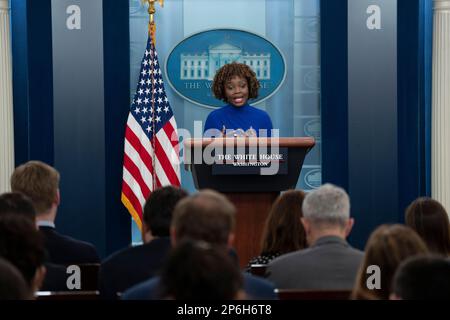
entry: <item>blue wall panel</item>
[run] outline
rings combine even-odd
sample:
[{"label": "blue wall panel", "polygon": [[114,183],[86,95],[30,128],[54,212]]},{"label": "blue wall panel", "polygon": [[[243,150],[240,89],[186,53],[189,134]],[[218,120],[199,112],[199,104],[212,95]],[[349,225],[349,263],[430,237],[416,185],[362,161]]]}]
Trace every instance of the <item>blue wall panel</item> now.
[{"label": "blue wall panel", "polygon": [[[432,19],[431,0],[398,0],[397,11],[397,110],[386,110],[386,121],[380,116],[377,120],[367,116],[374,110],[356,110],[349,116],[348,95],[349,85],[347,67],[353,61],[347,61],[348,30],[347,25],[347,0],[338,1],[321,1],[321,25],[322,105],[322,166],[323,182],[331,182],[344,187],[350,194],[352,204],[352,213],[356,221],[354,229],[348,240],[354,245],[362,249],[370,233],[381,223],[403,222],[404,209],[416,196],[429,195],[430,159],[430,141],[431,35]],[[354,122],[360,122],[361,128],[370,128],[372,119],[377,121],[376,132],[386,130],[391,135],[380,139],[369,135],[365,142],[370,150],[361,155],[358,149],[357,136],[358,132],[350,129],[349,117]],[[387,139],[392,139],[390,143],[396,142],[395,150],[385,153],[386,159],[380,158],[378,164],[373,162],[384,148]],[[369,67],[360,77],[371,77]],[[355,177],[356,171],[361,175],[360,179],[353,179],[350,187],[351,176]],[[363,158],[367,159],[367,166],[365,170]],[[391,173],[386,179],[386,172]],[[380,184],[380,177],[385,181]]]},{"label": "blue wall panel", "polygon": [[11,9],[12,40],[13,62],[13,95],[14,117],[15,155],[16,166],[31,159],[41,160],[50,164],[54,164],[53,151],[53,104],[52,75],[52,42],[50,0],[35,1],[19,0],[11,0]]},{"label": "blue wall panel", "polygon": [[[58,70],[65,67],[66,73],[61,73],[54,93],[53,74],[55,62],[52,57],[53,44],[51,1],[12,0],[12,32],[15,140],[16,164],[37,159],[55,166],[61,173],[61,193],[62,201],[56,221],[58,230],[69,235],[92,242],[103,256],[126,246],[130,243],[130,223],[129,216],[120,201],[124,130],[129,107],[129,20],[127,0],[97,2],[97,16],[103,17],[103,23],[97,30],[103,29],[103,41],[97,41],[97,61],[88,51],[93,48],[86,42],[64,54],[57,54],[56,59]],[[89,84],[94,78],[88,67],[84,73],[79,71],[91,63],[95,63],[91,69],[105,69],[97,81],[99,85],[96,89]],[[57,32],[65,32],[65,7],[64,9]],[[63,46],[70,48],[71,36],[82,36],[78,33],[58,39],[66,42]],[[82,10],[83,18],[96,10]],[[95,22],[96,17],[82,21],[82,29],[87,21]],[[54,94],[57,102],[55,111]]]}]

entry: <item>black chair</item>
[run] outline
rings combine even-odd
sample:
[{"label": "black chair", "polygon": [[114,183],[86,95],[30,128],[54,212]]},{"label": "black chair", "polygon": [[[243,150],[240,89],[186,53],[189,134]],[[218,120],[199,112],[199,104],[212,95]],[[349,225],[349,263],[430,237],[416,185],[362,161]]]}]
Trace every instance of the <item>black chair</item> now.
[{"label": "black chair", "polygon": [[350,300],[351,290],[309,290],[287,289],[275,289],[279,299],[282,300]]},{"label": "black chair", "polygon": [[45,300],[99,300],[99,291],[60,291],[56,292],[46,291],[39,291],[35,294],[36,300],[40,301]]},{"label": "black chair", "polygon": [[99,290],[99,272],[100,264],[77,264],[80,268],[81,274],[81,290],[86,291],[95,291]]},{"label": "black chair", "polygon": [[250,267],[250,272],[251,274],[256,276],[265,278],[266,277],[266,273],[267,265],[263,264],[252,264]]}]

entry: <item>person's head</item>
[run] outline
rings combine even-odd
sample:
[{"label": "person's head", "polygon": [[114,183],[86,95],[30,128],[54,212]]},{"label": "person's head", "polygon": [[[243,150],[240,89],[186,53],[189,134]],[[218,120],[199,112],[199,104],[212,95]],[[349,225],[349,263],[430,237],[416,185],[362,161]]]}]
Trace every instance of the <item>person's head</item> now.
[{"label": "person's head", "polygon": [[332,235],[346,238],[352,229],[353,224],[353,220],[350,216],[350,201],[348,196],[344,189],[331,184],[325,184],[307,194],[303,202],[302,208],[303,214],[302,222],[305,230],[308,242],[311,246],[318,238],[325,236]]},{"label": "person's head", "polygon": [[13,192],[19,192],[24,194],[30,198],[36,210],[38,221],[40,216],[49,214],[51,210],[55,212],[60,200],[59,195],[59,184],[60,176],[57,170],[50,166],[40,161],[30,161],[17,167],[14,171],[11,177],[11,187]]},{"label": "person's head", "polygon": [[38,291],[44,279],[46,270],[44,265],[45,259],[45,253],[44,242],[42,236],[31,221],[23,216],[5,215],[0,218],[0,256],[12,263],[21,273],[32,292]]},{"label": "person's head", "polygon": [[225,65],[218,70],[214,77],[212,88],[213,93],[216,98],[224,101],[237,107],[240,107],[246,104],[248,99],[257,98],[258,95],[259,83],[254,72],[250,67],[242,63],[233,62]]},{"label": "person's head", "polygon": [[211,244],[230,247],[233,244],[234,236],[235,216],[236,210],[233,204],[224,196],[215,191],[209,190],[203,190],[178,202],[174,211],[171,227],[171,236],[173,245],[187,239],[199,241],[204,241]]},{"label": "person's head", "polygon": [[431,252],[447,256],[450,255],[450,227],[449,218],[445,209],[438,201],[426,197],[422,197],[413,201],[406,210],[405,215],[405,224],[415,230],[425,242]]},{"label": "person's head", "polygon": [[186,191],[180,188],[176,188],[172,186],[167,186],[157,189],[151,193],[144,206],[143,211],[143,224],[142,228],[143,234],[143,241],[148,242],[154,237],[168,237],[170,234],[170,227],[173,211],[176,205],[180,200],[188,195]]},{"label": "person's head", "polygon": [[242,275],[233,260],[223,249],[208,243],[188,240],[181,243],[172,251],[165,265],[162,270],[159,292],[161,298],[181,300],[230,300],[242,298],[242,290],[243,282]]},{"label": "person's head", "polygon": [[8,261],[3,258],[0,258],[0,300],[27,300],[32,298],[32,294],[23,277],[19,271]]},{"label": "person's head", "polygon": [[301,222],[302,212],[302,205],[305,195],[304,191],[296,190],[289,190],[280,195],[274,203],[266,220],[262,240],[262,254],[271,254],[280,253],[282,254],[302,249],[307,246],[305,232]]},{"label": "person's head", "polygon": [[23,216],[28,219],[35,224],[36,220],[36,213],[32,203],[30,199],[26,196],[20,193],[14,192],[9,193],[5,193],[0,195],[0,217],[8,214],[19,215]]},{"label": "person's head", "polygon": [[440,256],[417,256],[405,260],[399,267],[394,277],[393,284],[393,290],[390,299],[416,300],[423,300],[428,299],[435,300],[450,299],[450,261]]},{"label": "person's head", "polygon": [[[410,228],[403,225],[396,224],[392,225],[381,225],[371,234],[366,245],[364,258],[358,273],[354,289],[352,295],[354,299],[388,299],[391,288],[393,276],[400,263],[409,257],[420,254],[427,254],[428,250],[422,239]],[[368,272],[368,268],[373,265],[378,266],[380,271],[380,288],[369,289],[367,285],[367,280],[373,274]]]}]

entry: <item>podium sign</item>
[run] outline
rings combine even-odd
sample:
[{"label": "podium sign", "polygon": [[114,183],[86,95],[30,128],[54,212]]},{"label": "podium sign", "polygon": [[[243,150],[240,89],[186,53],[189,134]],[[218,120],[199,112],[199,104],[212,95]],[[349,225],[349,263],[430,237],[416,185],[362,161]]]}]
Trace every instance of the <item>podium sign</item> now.
[{"label": "podium sign", "polygon": [[[245,148],[235,148],[233,152],[219,152],[214,155],[215,160],[212,166],[212,175],[266,175],[281,174],[286,175],[288,171],[287,163],[288,159],[288,149],[284,147],[278,148],[274,151],[270,150],[272,149],[261,151],[257,149],[252,151],[249,147]],[[278,167],[277,170],[262,170],[271,168],[272,167]]]}]

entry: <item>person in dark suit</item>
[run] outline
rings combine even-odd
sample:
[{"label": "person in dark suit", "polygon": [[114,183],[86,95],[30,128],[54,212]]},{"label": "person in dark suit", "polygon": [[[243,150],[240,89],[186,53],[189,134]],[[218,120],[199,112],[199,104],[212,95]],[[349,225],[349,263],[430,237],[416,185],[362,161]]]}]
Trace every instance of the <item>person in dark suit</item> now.
[{"label": "person in dark suit", "polygon": [[302,205],[303,215],[302,221],[305,231],[309,248],[281,256],[270,263],[267,270],[268,279],[274,282],[278,289],[331,290],[351,290],[360,264],[363,258],[363,252],[353,248],[347,243],[346,238],[350,232],[353,225],[353,220],[350,216],[350,202],[347,193],[342,189],[330,184],[326,184],[307,194]]},{"label": "person in dark suit", "polygon": [[172,214],[176,204],[182,199],[188,195],[186,191],[171,186],[167,186],[154,191],[147,200],[144,206],[143,215],[142,235],[143,245],[127,248],[113,254],[102,262],[99,275],[100,293],[103,298],[112,299],[117,299],[117,294],[124,291],[130,287],[155,275],[155,272],[159,270],[166,256],[171,248],[169,234],[170,225],[172,218]]},{"label": "person in dark suit", "polygon": [[25,281],[28,287],[29,292],[33,294],[41,288],[46,272],[46,267],[44,266],[45,256],[44,242],[42,236],[36,228],[35,224],[23,215],[14,215],[10,214],[0,216],[0,257],[7,260],[19,270]]},{"label": "person in dark suit", "polygon": [[[13,216],[22,217],[28,220],[37,228],[36,223],[36,214],[32,201],[26,196],[17,192],[11,192],[0,195],[0,217],[12,215]],[[67,279],[66,266],[54,264],[48,262],[48,255],[46,252],[46,261],[45,265],[46,269],[46,275],[42,285],[41,285],[40,289],[44,291],[60,291],[67,290],[66,281]]]},{"label": "person in dark suit", "polygon": [[11,177],[11,187],[13,192],[19,192],[29,197],[33,204],[36,211],[36,218],[39,229],[44,236],[45,246],[48,253],[48,259],[50,263],[64,265],[91,263],[99,263],[99,257],[96,249],[92,244],[58,233],[55,228],[55,219],[60,201],[59,184],[60,176],[57,170],[50,166],[40,161],[30,161],[21,165],[15,169]]},{"label": "person in dark suit", "polygon": [[[204,190],[180,201],[175,208],[172,222],[170,230],[172,246],[174,247],[186,240],[202,241],[223,248],[224,251],[229,252],[234,240],[234,230],[236,209],[232,203],[224,196],[212,190]],[[275,288],[269,281],[245,273],[243,276],[244,291],[249,299],[276,299]],[[154,277],[144,282],[140,283],[126,291],[121,298],[128,300],[136,300],[159,299],[163,298],[158,295],[158,290],[160,283],[160,277]],[[239,268],[237,261],[235,261],[236,268]]]}]

